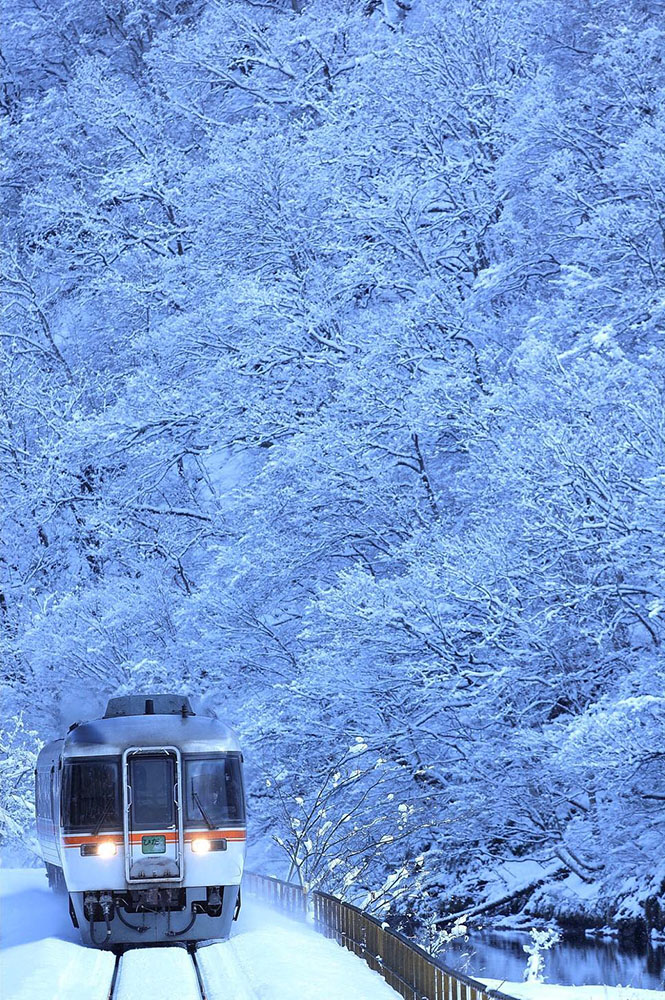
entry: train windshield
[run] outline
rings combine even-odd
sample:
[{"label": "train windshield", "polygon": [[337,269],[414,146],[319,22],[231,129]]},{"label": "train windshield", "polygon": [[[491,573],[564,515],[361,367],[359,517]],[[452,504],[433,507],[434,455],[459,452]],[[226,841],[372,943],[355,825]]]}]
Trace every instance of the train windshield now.
[{"label": "train windshield", "polygon": [[132,792],[131,819],[133,827],[138,829],[169,828],[175,826],[175,806],[176,762],[174,757],[170,755],[155,756],[138,754],[129,760],[129,782]]},{"label": "train windshield", "polygon": [[215,757],[194,757],[184,758],[186,820],[188,824],[218,828],[228,824],[235,824],[243,822],[245,818],[240,756],[219,755]]},{"label": "train windshield", "polygon": [[64,827],[68,830],[98,832],[104,830],[116,830],[122,827],[120,800],[120,761],[98,759],[80,760],[66,763],[64,767],[62,798]]}]

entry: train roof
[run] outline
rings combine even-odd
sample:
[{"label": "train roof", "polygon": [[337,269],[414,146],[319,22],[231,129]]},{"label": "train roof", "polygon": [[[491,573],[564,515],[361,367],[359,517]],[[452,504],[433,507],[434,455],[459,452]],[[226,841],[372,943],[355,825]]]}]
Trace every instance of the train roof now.
[{"label": "train roof", "polygon": [[64,758],[117,755],[132,746],[149,747],[175,746],[188,753],[225,752],[240,752],[240,747],[237,737],[231,728],[213,718],[206,716],[171,714],[148,714],[110,717],[83,723],[72,729],[65,738],[63,752]]},{"label": "train roof", "polygon": [[62,752],[64,741],[65,739],[61,738],[50,742],[43,747],[38,755],[37,764],[38,769],[50,768],[53,765],[57,765]]}]

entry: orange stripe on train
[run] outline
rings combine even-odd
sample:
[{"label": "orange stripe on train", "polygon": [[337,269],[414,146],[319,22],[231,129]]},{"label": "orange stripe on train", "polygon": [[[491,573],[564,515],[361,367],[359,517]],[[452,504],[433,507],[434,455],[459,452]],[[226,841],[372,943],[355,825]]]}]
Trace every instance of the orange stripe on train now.
[{"label": "orange stripe on train", "polygon": [[[234,829],[230,830],[208,831],[204,830],[190,831],[185,831],[184,840],[188,843],[196,838],[203,837],[210,839],[224,839],[234,841],[246,841],[246,830]],[[65,846],[74,847],[111,841],[117,845],[123,845],[123,835],[119,832],[102,835],[89,835],[67,836],[63,837]],[[143,836],[164,836],[167,843],[176,843],[178,839],[177,834],[172,831],[158,832],[150,832],[130,835],[130,843],[134,845],[141,844]]]}]

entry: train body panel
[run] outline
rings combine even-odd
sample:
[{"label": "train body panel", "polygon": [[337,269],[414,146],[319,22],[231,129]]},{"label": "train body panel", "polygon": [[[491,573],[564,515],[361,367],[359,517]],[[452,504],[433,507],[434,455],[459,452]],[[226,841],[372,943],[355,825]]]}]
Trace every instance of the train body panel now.
[{"label": "train body panel", "polygon": [[86,942],[101,946],[144,941],[197,940],[227,936],[239,903],[239,889],[244,865],[246,833],[241,751],[231,729],[211,718],[194,715],[187,699],[169,694],[111,700],[105,718],[73,727],[65,738],[47,745],[39,755],[36,771],[38,837],[52,886],[65,885],[70,897],[70,913]]},{"label": "train body panel", "polygon": [[68,757],[121,756],[126,748],[136,746],[151,746],[158,748],[168,745],[177,746],[186,745],[189,753],[224,751],[241,752],[236,735],[229,727],[210,717],[189,715],[166,716],[155,714],[124,717],[116,716],[79,724],[71,729],[64,741],[64,755]]},{"label": "train body panel", "polygon": [[[71,842],[66,844],[63,851],[63,870],[69,892],[104,889],[123,890],[131,885],[125,876],[125,854],[122,830],[98,837],[71,838]],[[184,877],[188,885],[206,885],[210,884],[239,885],[243,874],[246,836],[245,829],[236,828],[227,830],[215,831],[215,838],[208,829],[190,830],[185,831]],[[102,861],[94,855],[81,855],[81,846],[94,846],[111,842],[116,849],[116,853]],[[192,849],[193,840],[217,840],[220,834],[228,845],[222,851],[214,850],[199,854]],[[166,835],[161,831],[153,831],[150,836]],[[44,860],[50,860],[44,853]],[[59,864],[58,860],[50,863]]]},{"label": "train body panel", "polygon": [[35,773],[36,827],[44,861],[53,867],[62,867],[61,839],[59,835],[58,824],[61,776],[61,757],[64,740],[60,739],[44,746],[39,754]]}]

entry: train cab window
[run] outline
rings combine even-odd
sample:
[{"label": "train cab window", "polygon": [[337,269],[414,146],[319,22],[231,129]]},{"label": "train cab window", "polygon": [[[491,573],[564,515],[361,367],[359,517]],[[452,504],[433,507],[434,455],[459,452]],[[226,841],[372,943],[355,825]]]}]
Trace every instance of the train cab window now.
[{"label": "train cab window", "polygon": [[122,825],[120,802],[120,767],[118,761],[94,759],[73,761],[65,764],[63,776],[62,804],[65,829],[75,831],[96,831],[119,829]]},{"label": "train cab window", "polygon": [[206,825],[219,828],[224,825],[244,822],[245,817],[240,758],[236,756],[220,756],[212,758],[186,758],[184,767],[185,783],[185,809],[187,823],[194,825]]},{"label": "train cab window", "polygon": [[134,828],[143,829],[167,829],[175,826],[175,795],[174,791],[176,782],[175,765],[175,758],[171,756],[149,756],[140,754],[129,760],[129,781],[132,790],[131,821]]}]

